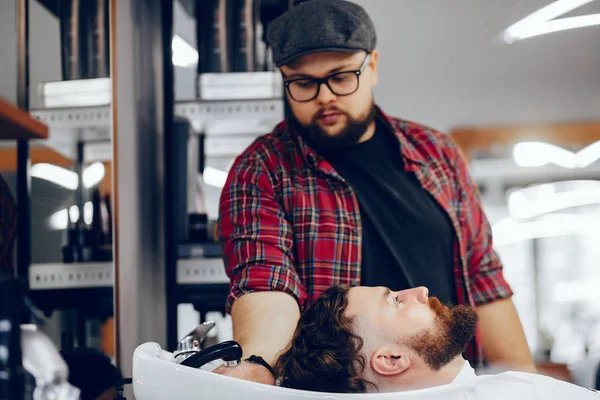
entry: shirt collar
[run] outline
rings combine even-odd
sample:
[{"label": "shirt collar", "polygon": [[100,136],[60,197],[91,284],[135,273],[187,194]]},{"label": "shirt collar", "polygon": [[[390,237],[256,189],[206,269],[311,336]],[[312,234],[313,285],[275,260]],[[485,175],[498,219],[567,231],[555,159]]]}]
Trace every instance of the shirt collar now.
[{"label": "shirt collar", "polygon": [[[376,116],[385,126],[392,130],[399,141],[400,147],[400,151],[405,161],[413,162],[417,164],[423,164],[424,162],[421,155],[417,151],[414,146],[407,138],[405,132],[407,121],[396,121],[384,112],[379,106],[375,106],[377,111]],[[309,165],[315,167],[318,165],[328,172],[333,168],[327,163],[320,165],[324,159],[306,142],[298,132],[294,132],[287,120],[277,127],[286,135],[297,142],[299,146],[302,155]]]},{"label": "shirt collar", "polygon": [[477,377],[473,368],[472,368],[467,360],[465,360],[463,367],[459,373],[452,382],[453,383],[457,383],[466,382],[474,379]]}]

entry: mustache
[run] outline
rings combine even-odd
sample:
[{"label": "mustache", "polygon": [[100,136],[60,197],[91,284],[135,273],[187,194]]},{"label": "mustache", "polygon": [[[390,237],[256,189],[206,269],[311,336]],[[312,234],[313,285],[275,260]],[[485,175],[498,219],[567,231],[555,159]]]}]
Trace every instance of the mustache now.
[{"label": "mustache", "polygon": [[338,113],[345,115],[347,115],[345,112],[336,107],[329,107],[327,108],[323,108],[318,111],[314,116],[313,118],[313,122],[322,117],[323,117],[324,114],[333,112]]},{"label": "mustache", "polygon": [[433,296],[428,299],[428,304],[430,308],[435,314],[437,316],[447,320],[448,319],[450,318],[451,312],[450,307],[449,307],[441,302],[437,297]]}]

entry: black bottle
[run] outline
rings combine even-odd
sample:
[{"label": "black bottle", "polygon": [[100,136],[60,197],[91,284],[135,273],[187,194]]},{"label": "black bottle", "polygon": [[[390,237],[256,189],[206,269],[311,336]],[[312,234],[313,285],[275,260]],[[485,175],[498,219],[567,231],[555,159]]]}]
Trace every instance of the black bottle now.
[{"label": "black bottle", "polygon": [[88,47],[91,42],[90,36],[86,34],[87,19],[86,16],[86,0],[63,0],[60,4],[58,11],[60,22],[60,30],[63,80],[74,80],[86,78],[88,74],[88,60],[86,56]]},{"label": "black bottle", "polygon": [[94,261],[94,254],[92,245],[92,231],[88,227],[81,223],[81,219],[79,219],[75,222],[70,222],[67,231],[67,241],[66,245],[62,247],[61,251],[63,263],[75,263],[90,262]]},{"label": "black bottle", "polygon": [[105,233],[105,243],[112,246],[113,241],[112,212],[111,204],[111,200],[110,195],[106,194],[103,199],[106,210],[106,218],[104,222],[104,226],[103,229]]},{"label": "black bottle", "polygon": [[110,55],[109,46],[110,42],[109,37],[109,0],[94,0],[89,2],[90,8],[90,25],[92,42],[89,49],[91,49],[89,58],[90,66],[90,78],[102,78],[109,77],[110,73]]},{"label": "black bottle", "polygon": [[227,28],[227,24],[229,20],[228,16],[231,11],[231,0],[204,0],[196,2],[197,38],[197,42],[199,58],[198,63],[198,74],[207,73],[230,72],[231,68],[230,54],[231,38]]},{"label": "black bottle", "polygon": [[80,245],[79,247],[80,236],[80,232],[79,221],[75,222],[69,221],[69,224],[67,228],[66,237],[67,235],[66,244],[61,249],[61,258],[63,263],[72,263],[81,262]]},{"label": "black bottle", "polygon": [[231,48],[232,52],[232,68],[233,72],[252,72],[257,70],[257,45],[262,38],[257,38],[259,24],[260,24],[260,0],[231,0],[231,6],[232,10],[231,14],[232,40],[232,44]]},{"label": "black bottle", "polygon": [[91,231],[91,236],[89,245],[95,248],[99,247],[105,244],[105,236],[103,231],[102,210],[102,202],[100,192],[96,188],[92,194],[92,201],[91,201],[93,210],[92,214]]}]

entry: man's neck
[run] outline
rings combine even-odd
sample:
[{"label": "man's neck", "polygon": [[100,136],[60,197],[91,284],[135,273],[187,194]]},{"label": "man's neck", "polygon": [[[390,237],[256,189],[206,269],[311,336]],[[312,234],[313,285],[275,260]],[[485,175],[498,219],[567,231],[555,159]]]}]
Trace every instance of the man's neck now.
[{"label": "man's neck", "polygon": [[375,120],[371,122],[371,123],[360,138],[358,142],[360,143],[365,142],[371,139],[374,135],[376,127],[376,122]]},{"label": "man's neck", "polygon": [[391,382],[389,386],[385,391],[402,391],[419,389],[443,385],[452,383],[460,373],[465,365],[465,361],[462,356],[458,356],[453,360],[440,369],[436,371],[431,370],[427,365],[415,365]]}]

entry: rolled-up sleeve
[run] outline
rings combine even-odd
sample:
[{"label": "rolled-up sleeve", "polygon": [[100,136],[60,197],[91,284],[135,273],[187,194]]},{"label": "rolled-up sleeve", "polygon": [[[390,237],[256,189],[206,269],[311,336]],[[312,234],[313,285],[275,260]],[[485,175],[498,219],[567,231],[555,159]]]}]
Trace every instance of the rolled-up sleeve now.
[{"label": "rolled-up sleeve", "polygon": [[307,293],[295,269],[294,262],[292,227],[286,216],[283,206],[274,189],[273,177],[263,161],[256,155],[243,155],[237,158],[229,174],[220,199],[218,229],[220,241],[222,245],[225,268],[230,280],[230,288],[225,310],[230,313],[233,302],[244,294],[261,291],[278,291],[285,292],[293,296],[301,306],[306,301]]},{"label": "rolled-up sleeve", "polygon": [[502,263],[493,245],[492,229],[483,209],[479,189],[469,172],[466,160],[462,152],[451,138],[450,145],[454,154],[454,168],[458,185],[461,189],[462,195],[461,206],[464,217],[463,222],[467,224],[468,231],[464,238],[467,250],[466,254],[468,263],[468,281],[476,304],[481,305],[513,296],[513,291],[504,276]]}]

